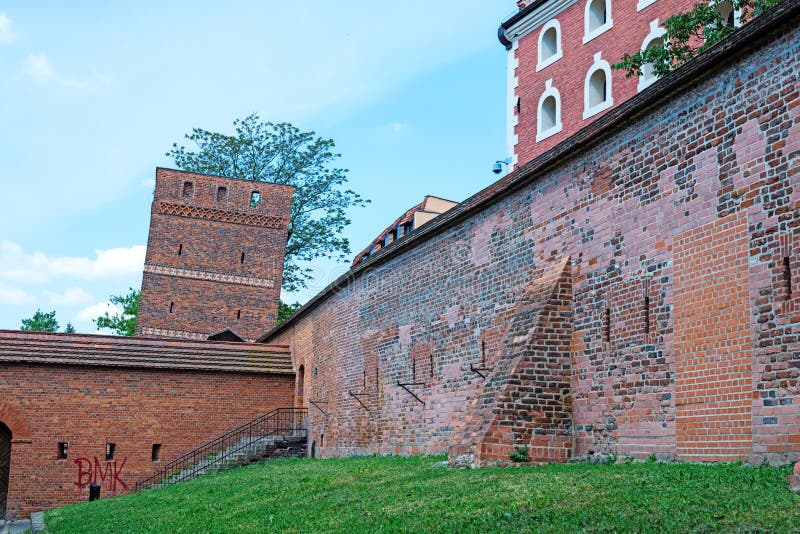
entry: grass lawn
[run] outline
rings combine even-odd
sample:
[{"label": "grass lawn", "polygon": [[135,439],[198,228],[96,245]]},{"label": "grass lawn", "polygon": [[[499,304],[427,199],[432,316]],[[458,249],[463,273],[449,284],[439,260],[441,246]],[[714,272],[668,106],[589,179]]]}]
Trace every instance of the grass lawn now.
[{"label": "grass lawn", "polygon": [[639,463],[607,465],[577,464],[498,469],[454,470],[432,467],[444,457],[369,457],[325,460],[282,460],[233,470],[163,489],[55,509],[45,516],[51,533],[204,532],[599,532],[800,532],[800,496],[789,492],[785,477],[791,470],[766,467],[751,468],[734,465],[706,465]]}]

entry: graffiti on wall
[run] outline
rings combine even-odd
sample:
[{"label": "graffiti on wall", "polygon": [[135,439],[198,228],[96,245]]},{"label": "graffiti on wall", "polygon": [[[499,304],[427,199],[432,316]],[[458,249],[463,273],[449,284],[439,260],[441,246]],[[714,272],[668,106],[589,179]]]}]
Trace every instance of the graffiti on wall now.
[{"label": "graffiti on wall", "polygon": [[113,494],[119,489],[126,490],[127,486],[120,476],[127,461],[125,457],[119,465],[116,460],[101,462],[98,457],[94,457],[93,461],[86,457],[76,458],[74,462],[77,466],[78,470],[76,485],[81,489],[85,488],[91,484],[100,484]]}]

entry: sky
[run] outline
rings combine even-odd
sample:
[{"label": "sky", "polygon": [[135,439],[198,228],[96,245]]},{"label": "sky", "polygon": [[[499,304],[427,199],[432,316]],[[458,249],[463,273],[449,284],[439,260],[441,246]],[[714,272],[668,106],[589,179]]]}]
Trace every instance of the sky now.
[{"label": "sky", "polygon": [[[55,310],[62,328],[70,321],[79,333],[97,332],[92,320],[109,307],[108,296],[140,287],[156,166],[175,167],[165,153],[195,127],[231,133],[233,120],[254,113],[271,122],[287,121],[335,141],[342,158],[336,165],[349,169],[349,187],[372,201],[368,207],[350,210],[351,224],[346,231],[354,256],[394,219],[428,194],[461,201],[495,181],[491,164],[505,157],[505,51],[496,38],[498,24],[515,10],[514,0],[413,0],[386,2],[359,0],[292,2],[238,0],[224,3],[199,0],[116,2],[83,0],[79,2],[0,0],[0,182],[3,192],[0,207],[0,328],[16,329],[37,310]],[[314,263],[315,278],[306,291],[284,295],[285,300],[305,302],[350,266],[330,261]]]}]

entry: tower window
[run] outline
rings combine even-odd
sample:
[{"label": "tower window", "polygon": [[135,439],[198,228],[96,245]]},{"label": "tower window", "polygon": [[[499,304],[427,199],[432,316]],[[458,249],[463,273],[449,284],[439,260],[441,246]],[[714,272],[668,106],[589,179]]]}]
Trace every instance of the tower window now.
[{"label": "tower window", "polygon": [[253,191],[251,195],[250,203],[250,207],[253,208],[257,207],[261,200],[261,196],[259,192],[257,191]]},{"label": "tower window", "polygon": [[604,342],[610,342],[611,332],[611,324],[610,315],[611,313],[609,308],[606,308],[604,316],[603,333],[603,338]]},{"label": "tower window", "polygon": [[237,319],[241,319],[241,310],[238,310],[237,313]]},{"label": "tower window", "polygon": [[[663,37],[665,30],[659,27],[658,19],[650,22],[650,33],[646,36],[641,49],[644,51],[659,46],[663,43]],[[653,65],[650,63],[642,64],[642,72],[638,84],[638,91],[641,91],[657,80],[658,78],[654,73]]]},{"label": "tower window", "polygon": [[183,184],[182,196],[185,198],[192,198],[193,194],[193,183],[190,181],[185,181]]},{"label": "tower window", "polygon": [[546,87],[544,93],[540,96],[537,118],[537,130],[536,141],[538,142],[559,132],[562,130],[560,103],[560,95],[557,89],[552,86],[552,79],[546,81]]},{"label": "tower window", "polygon": [[161,444],[153,444],[152,446],[151,459],[154,462],[159,461],[160,457],[161,448]]},{"label": "tower window", "polygon": [[645,314],[644,319],[644,330],[645,334],[650,334],[651,327],[650,312],[650,298],[646,295],[644,298],[644,310]]},{"label": "tower window", "polygon": [[57,454],[57,458],[60,459],[67,459],[68,455],[68,443],[66,442],[59,442],[58,445]]},{"label": "tower window", "polygon": [[182,254],[183,245],[181,243],[179,246],[178,252],[178,256],[181,256]]},{"label": "tower window", "polygon": [[539,35],[537,66],[535,70],[539,71],[553,63],[562,57],[562,52],[560,36],[560,24],[558,20],[554,19],[544,25]]},{"label": "tower window", "polygon": [[114,443],[107,443],[106,446],[106,450],[105,457],[106,461],[109,461],[114,459],[116,444]]},{"label": "tower window", "polygon": [[585,12],[585,34],[582,40],[584,44],[610,29],[613,25],[611,14],[611,0],[587,0]]},{"label": "tower window", "polygon": [[170,302],[169,309],[169,313],[173,313],[174,311],[174,302]]},{"label": "tower window", "polygon": [[216,198],[217,202],[223,202],[227,199],[228,191],[226,187],[222,186],[220,186],[217,190]]},{"label": "tower window", "polygon": [[584,90],[585,106],[583,118],[586,119],[613,106],[613,102],[611,82],[611,69],[608,62],[601,59],[601,53],[599,52],[594,55],[594,63],[587,73]]},{"label": "tower window", "polygon": [[245,260],[245,252],[242,252],[240,258],[240,263],[243,264]]}]

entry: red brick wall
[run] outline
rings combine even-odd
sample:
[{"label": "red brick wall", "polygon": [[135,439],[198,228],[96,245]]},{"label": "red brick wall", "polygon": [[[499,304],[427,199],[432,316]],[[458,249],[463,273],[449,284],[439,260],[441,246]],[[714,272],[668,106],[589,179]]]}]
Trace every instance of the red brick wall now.
[{"label": "red brick wall", "polygon": [[677,438],[677,452],[683,459],[713,461],[748,458],[752,450],[752,431],[753,363],[749,311],[745,304],[748,300],[748,247],[747,218],[743,212],[720,219],[677,236],[674,248],[675,285],[674,306],[675,394]]},{"label": "red brick wall", "polygon": [[[94,472],[94,458],[98,458],[102,473],[107,474],[106,480],[98,479],[104,497],[110,495],[113,483],[118,493],[132,489],[137,481],[147,477],[166,462],[272,409],[292,405],[294,376],[145,370],[91,367],[2,364],[0,368],[0,419],[13,433],[10,486],[7,511],[9,516],[20,517],[31,512],[88,499],[88,488],[78,486],[79,458],[89,459]],[[115,461],[105,462],[106,442],[116,443]],[[58,442],[68,442],[68,459],[57,460]],[[152,444],[162,444],[160,462],[152,462]],[[105,471],[109,469],[119,473],[118,480]]]},{"label": "red brick wall", "polygon": [[[312,438],[323,455],[444,452],[468,423],[469,409],[486,384],[470,367],[498,364],[522,293],[552,258],[571,258],[573,321],[570,369],[571,423],[565,427],[575,454],[611,453],[620,455],[699,458],[702,440],[688,431],[694,395],[690,357],[704,361],[705,420],[719,440],[711,459],[789,462],[800,456],[800,358],[796,330],[800,317],[798,270],[800,214],[800,86],[797,81],[800,40],[796,26],[749,50],[731,65],[707,77],[695,71],[689,84],[589,146],[584,145],[480,208],[466,213],[460,206],[409,243],[394,245],[339,281],[339,289],[324,297],[272,342],[292,343],[295,363],[306,367],[305,396],[325,409],[309,406]],[[707,365],[715,356],[710,346],[691,347],[691,338],[723,314],[731,332],[714,334],[728,361],[719,367]],[[701,284],[701,297],[720,287],[723,310],[715,312],[691,295]],[[712,392],[717,381],[730,388],[737,406],[729,411]],[[463,203],[471,207],[508,184],[511,176]],[[791,296],[783,273],[785,256],[794,270]],[[422,402],[397,385],[415,380],[423,384],[410,388]],[[750,407],[742,405],[742,391],[746,391]],[[460,212],[464,217],[439,227]]]},{"label": "red brick wall", "polygon": [[[275,323],[283,269],[292,187],[158,169],[137,327],[137,334],[161,337],[193,337],[199,340],[228,327],[248,339],[254,339]],[[252,191],[261,193],[261,202],[254,208],[249,207]],[[192,183],[192,197],[182,196],[185,182]],[[219,187],[227,188],[227,194],[218,201]]]},{"label": "red brick wall", "polygon": [[[555,16],[561,27],[562,58],[537,72],[538,43],[541,26],[521,38],[515,54],[519,64],[515,72],[518,84],[514,95],[520,99],[518,122],[515,130],[518,140],[515,150],[520,166],[547,151],[585,126],[604,115],[607,110],[584,120],[584,85],[586,76],[594,61],[594,55],[600,51],[601,58],[611,64],[618,62],[625,53],[634,53],[642,47],[643,42],[650,32],[650,23],[658,18],[660,26],[670,15],[690,9],[694,6],[695,0],[659,0],[637,12],[637,0],[610,0],[613,26],[604,33],[584,44],[586,0],[580,0]],[[563,131],[536,143],[538,105],[547,80],[552,80],[552,85],[560,94]],[[612,94],[615,107],[638,93],[638,77],[626,78],[626,72],[612,70]]]}]

